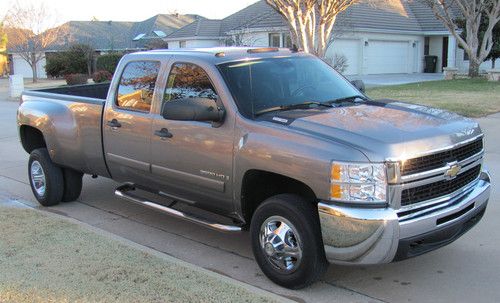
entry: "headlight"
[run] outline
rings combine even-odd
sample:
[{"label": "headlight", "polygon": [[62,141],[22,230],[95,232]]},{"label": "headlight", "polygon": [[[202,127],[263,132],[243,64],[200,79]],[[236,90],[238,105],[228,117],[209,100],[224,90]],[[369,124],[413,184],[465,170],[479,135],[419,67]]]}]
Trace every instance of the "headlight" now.
[{"label": "headlight", "polygon": [[337,162],[332,162],[331,169],[330,199],[333,201],[360,203],[386,203],[387,182],[386,175],[386,169],[384,164],[341,163]]}]

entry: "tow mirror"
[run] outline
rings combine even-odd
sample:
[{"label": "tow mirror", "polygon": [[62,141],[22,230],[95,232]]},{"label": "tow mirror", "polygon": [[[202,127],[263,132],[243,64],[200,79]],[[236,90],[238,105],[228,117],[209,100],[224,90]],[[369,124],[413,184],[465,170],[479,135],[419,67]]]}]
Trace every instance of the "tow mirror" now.
[{"label": "tow mirror", "polygon": [[221,122],[224,116],[224,110],[217,105],[216,101],[208,98],[201,98],[197,97],[195,98],[191,98],[179,99],[165,102],[162,107],[161,114],[165,119],[172,120],[194,121],[198,121]]},{"label": "tow mirror", "polygon": [[353,84],[360,92],[365,93],[365,85],[363,81],[361,80],[354,80],[350,82],[352,83],[350,84]]}]

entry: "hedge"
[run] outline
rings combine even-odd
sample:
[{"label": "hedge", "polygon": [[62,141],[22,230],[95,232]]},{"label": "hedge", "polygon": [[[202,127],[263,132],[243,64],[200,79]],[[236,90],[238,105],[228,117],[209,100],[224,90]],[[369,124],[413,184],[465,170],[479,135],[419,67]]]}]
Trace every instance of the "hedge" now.
[{"label": "hedge", "polygon": [[108,54],[102,55],[97,58],[96,65],[98,71],[103,70],[107,71],[112,74],[114,73],[119,62],[123,55],[124,54],[118,53],[112,53]]}]

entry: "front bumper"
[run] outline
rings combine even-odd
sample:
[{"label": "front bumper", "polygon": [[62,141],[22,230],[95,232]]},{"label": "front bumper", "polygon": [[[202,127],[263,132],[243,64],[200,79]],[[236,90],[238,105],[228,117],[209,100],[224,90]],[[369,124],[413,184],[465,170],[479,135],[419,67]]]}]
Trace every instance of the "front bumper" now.
[{"label": "front bumper", "polygon": [[486,208],[490,194],[490,177],[487,171],[483,171],[475,186],[464,195],[457,197],[445,208],[410,220],[400,221],[397,211],[391,208],[358,208],[329,204],[320,202],[318,206],[322,235],[326,256],[329,262],[340,264],[376,264],[402,260],[411,257],[419,255],[451,243],[475,225],[481,218]]}]

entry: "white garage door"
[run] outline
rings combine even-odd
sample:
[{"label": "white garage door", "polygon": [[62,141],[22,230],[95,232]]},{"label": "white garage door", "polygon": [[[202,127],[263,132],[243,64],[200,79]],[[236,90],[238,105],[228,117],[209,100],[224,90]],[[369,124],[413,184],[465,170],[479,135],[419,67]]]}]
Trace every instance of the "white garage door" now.
[{"label": "white garage door", "polygon": [[343,74],[348,75],[354,75],[359,73],[358,71],[360,56],[360,40],[337,39],[327,51],[327,58],[334,58],[334,54],[343,55],[347,58],[347,67]]},{"label": "white garage door", "polygon": [[367,74],[380,74],[403,73],[407,73],[410,63],[408,62],[409,42],[391,41],[376,41],[370,40],[367,47],[365,49],[367,52],[367,68],[366,70]]}]

